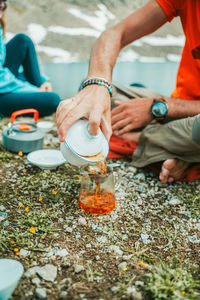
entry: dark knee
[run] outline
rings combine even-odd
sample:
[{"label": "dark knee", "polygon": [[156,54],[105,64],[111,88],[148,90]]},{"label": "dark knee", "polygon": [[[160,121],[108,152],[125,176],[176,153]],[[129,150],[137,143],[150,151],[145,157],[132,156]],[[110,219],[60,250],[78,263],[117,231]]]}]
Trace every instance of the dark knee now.
[{"label": "dark knee", "polygon": [[33,44],[33,43],[30,37],[27,35],[23,33],[20,33],[18,34],[14,37],[20,44],[28,46],[28,45]]}]

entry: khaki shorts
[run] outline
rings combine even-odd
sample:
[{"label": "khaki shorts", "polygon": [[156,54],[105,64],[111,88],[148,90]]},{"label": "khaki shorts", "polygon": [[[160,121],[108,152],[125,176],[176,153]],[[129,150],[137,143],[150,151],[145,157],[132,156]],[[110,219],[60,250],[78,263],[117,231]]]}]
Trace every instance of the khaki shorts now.
[{"label": "khaki shorts", "polygon": [[[161,124],[153,121],[143,129],[140,137],[138,146],[133,155],[133,165],[136,167],[143,167],[156,162],[163,161],[170,158],[176,158],[191,163],[200,162],[200,115],[172,121],[165,124]],[[114,87],[113,100],[122,101],[134,98],[151,98],[160,97],[161,95],[143,88],[135,87],[126,87],[116,84]],[[112,108],[114,105],[113,101],[112,102]]]}]

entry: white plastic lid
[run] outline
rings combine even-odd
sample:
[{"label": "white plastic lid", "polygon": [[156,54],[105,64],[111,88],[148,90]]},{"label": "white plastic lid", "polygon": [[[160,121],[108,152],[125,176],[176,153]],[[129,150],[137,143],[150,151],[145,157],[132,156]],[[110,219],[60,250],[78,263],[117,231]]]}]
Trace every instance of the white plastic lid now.
[{"label": "white plastic lid", "polygon": [[99,128],[98,132],[99,133],[95,136],[94,136],[90,134],[88,128],[90,123],[86,120],[80,119],[80,120],[73,124],[69,129],[66,137],[65,142],[70,149],[78,154],[82,156],[91,156],[96,155],[102,151],[103,146],[105,138],[101,130]]}]

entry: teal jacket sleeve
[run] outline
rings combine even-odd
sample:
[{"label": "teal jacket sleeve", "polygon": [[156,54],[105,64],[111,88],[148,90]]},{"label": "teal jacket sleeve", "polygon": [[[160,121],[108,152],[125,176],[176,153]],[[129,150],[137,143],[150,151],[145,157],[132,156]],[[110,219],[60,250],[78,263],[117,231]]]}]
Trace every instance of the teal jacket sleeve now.
[{"label": "teal jacket sleeve", "polygon": [[18,89],[23,87],[24,85],[24,83],[16,78],[9,69],[4,67],[5,58],[6,54],[6,49],[4,40],[3,35],[2,29],[0,26],[0,94],[4,93],[8,93],[13,92]]}]

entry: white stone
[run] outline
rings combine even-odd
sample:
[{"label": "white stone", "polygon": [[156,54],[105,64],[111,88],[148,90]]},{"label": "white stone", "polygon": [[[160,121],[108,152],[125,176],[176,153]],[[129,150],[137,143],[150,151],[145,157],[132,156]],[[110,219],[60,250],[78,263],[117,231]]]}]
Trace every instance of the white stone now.
[{"label": "white stone", "polygon": [[123,255],[123,251],[122,250],[121,251],[119,247],[115,245],[111,245],[109,248],[109,251],[114,253],[115,255],[122,256]]},{"label": "white stone", "polygon": [[85,218],[84,217],[80,217],[78,220],[78,222],[79,224],[84,226],[85,224],[86,226],[87,222]]},{"label": "white stone", "polygon": [[36,296],[40,299],[45,299],[47,296],[46,289],[44,288],[36,288],[35,291]]},{"label": "white stone", "polygon": [[148,234],[144,233],[142,233],[141,236],[142,242],[146,245],[150,243],[149,236]]},{"label": "white stone", "polygon": [[79,273],[85,269],[82,265],[74,265],[74,269],[75,273]]},{"label": "white stone", "polygon": [[37,274],[43,279],[47,281],[49,281],[53,282],[57,276],[57,267],[53,265],[49,264],[48,264],[43,267],[39,268],[39,270],[37,270]]},{"label": "white stone", "polygon": [[168,203],[171,205],[177,205],[181,204],[181,201],[176,197],[174,197],[170,199]]},{"label": "white stone", "polygon": [[66,227],[65,230],[67,233],[72,233],[72,228],[70,227]]},{"label": "white stone", "polygon": [[123,262],[119,264],[118,267],[119,270],[122,271],[127,268],[127,263],[125,262]]},{"label": "white stone", "polygon": [[128,286],[126,293],[132,298],[130,299],[137,300],[142,300],[142,294],[139,292],[137,292],[135,287],[133,286],[129,287]]},{"label": "white stone", "polygon": [[0,211],[5,211],[6,209],[4,205],[0,205]]},{"label": "white stone", "polygon": [[60,249],[62,250],[57,250],[55,254],[56,256],[65,257],[70,254],[68,252],[66,249]]},{"label": "white stone", "polygon": [[25,257],[30,255],[30,251],[23,249],[21,249],[20,252],[20,257]]},{"label": "white stone", "polygon": [[39,286],[41,281],[40,280],[40,279],[36,277],[37,278],[34,278],[31,280],[33,284],[37,286],[38,287]]},{"label": "white stone", "polygon": [[38,270],[39,272],[40,267],[39,266],[35,266],[35,267],[30,268],[26,271],[25,276],[29,278],[30,277],[36,274],[37,272]]}]

